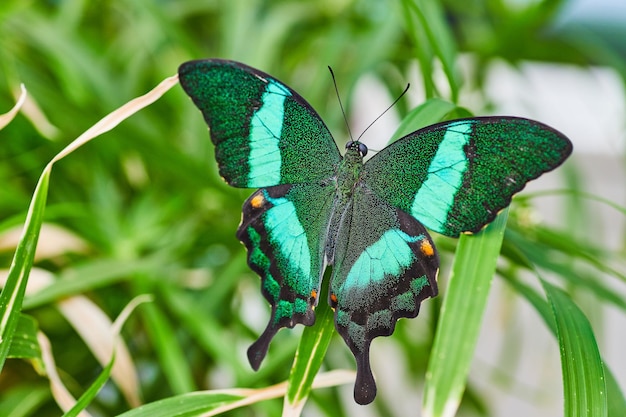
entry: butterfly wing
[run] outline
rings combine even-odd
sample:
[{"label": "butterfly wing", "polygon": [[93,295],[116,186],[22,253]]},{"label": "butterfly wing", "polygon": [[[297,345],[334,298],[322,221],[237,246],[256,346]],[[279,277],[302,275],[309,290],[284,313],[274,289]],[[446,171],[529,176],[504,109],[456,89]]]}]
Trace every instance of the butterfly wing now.
[{"label": "butterfly wing", "polygon": [[201,111],[209,127],[221,175],[231,186],[249,188],[267,187],[283,184],[293,184],[315,181],[331,177],[341,157],[332,136],[318,114],[301,96],[284,84],[269,75],[240,63],[231,61],[213,59],[186,62],[179,67],[179,79],[183,88]]},{"label": "butterfly wing", "polygon": [[329,186],[341,157],[332,136],[318,114],[300,95],[270,75],[237,62],[213,59],[186,62],[179,69],[179,79],[183,88],[201,111],[209,127],[221,175],[231,185],[237,187],[264,187],[253,194],[244,204],[242,222],[236,234],[248,249],[248,262],[251,268],[261,276],[262,293],[272,306],[271,318],[264,332],[247,352],[252,368],[257,369],[265,356],[272,337],[281,327],[292,327],[299,322],[310,326],[314,321],[313,308],[316,304],[322,275],[327,223],[331,211],[333,188]]},{"label": "butterfly wing", "polygon": [[376,387],[369,365],[369,349],[373,337],[392,335],[397,320],[402,317],[411,318],[417,316],[421,301],[437,294],[436,278],[439,266],[438,257],[433,242],[424,227],[412,217],[382,200],[361,185],[357,185],[350,205],[346,211],[338,234],[334,265],[330,285],[329,303],[335,310],[335,323],[337,329],[353,353],[357,363],[357,375],[354,394],[356,402],[366,404],[372,401],[376,394]]},{"label": "butterfly wing", "polygon": [[262,293],[272,306],[271,317],[265,330],[259,338],[248,350],[248,357],[253,369],[258,369],[267,352],[270,341],[281,327],[292,327],[299,323],[312,326],[315,319],[313,308],[317,303],[324,266],[325,230],[329,220],[335,187],[315,184],[282,185],[258,190],[244,203],[242,222],[237,233],[238,238],[244,243],[248,251],[248,262],[251,268],[262,277]]},{"label": "butterfly wing", "polygon": [[513,194],[521,190],[527,182],[560,165],[572,151],[572,144],[564,135],[545,125],[528,119],[509,117],[480,117],[440,123],[424,128],[402,138],[381,151],[365,164],[363,172],[363,181],[378,197],[412,215],[430,229],[455,238],[462,232],[476,232],[494,219],[498,212],[509,204]]}]

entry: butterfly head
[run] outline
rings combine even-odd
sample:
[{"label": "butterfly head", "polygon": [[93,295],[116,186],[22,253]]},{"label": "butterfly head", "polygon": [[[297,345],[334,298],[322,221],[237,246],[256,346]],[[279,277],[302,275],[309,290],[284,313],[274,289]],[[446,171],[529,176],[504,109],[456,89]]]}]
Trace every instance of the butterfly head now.
[{"label": "butterfly head", "polygon": [[358,141],[349,141],[346,145],[346,149],[349,150],[355,150],[359,153],[361,157],[365,157],[367,155],[368,149],[366,145]]}]

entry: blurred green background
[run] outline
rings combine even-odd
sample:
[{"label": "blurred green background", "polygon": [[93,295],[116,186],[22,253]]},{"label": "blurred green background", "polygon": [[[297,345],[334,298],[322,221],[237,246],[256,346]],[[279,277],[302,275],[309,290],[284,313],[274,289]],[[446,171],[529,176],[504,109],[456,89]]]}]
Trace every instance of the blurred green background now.
[{"label": "blurred green background", "polygon": [[[588,15],[579,1],[467,1],[285,0],[179,1],[153,0],[121,1],[3,0],[0,6],[0,113],[12,108],[19,83],[25,84],[33,103],[0,133],[0,268],[9,268],[15,245],[13,235],[22,224],[35,184],[44,166],[63,147],[106,114],[170,76],[186,60],[209,57],[236,59],[269,73],[289,84],[316,108],[340,143],[348,136],[326,66],[332,65],[348,116],[360,126],[369,124],[377,114],[360,119],[353,110],[367,100],[382,110],[412,81],[410,100],[401,100],[390,114],[402,118],[414,103],[440,96],[481,115],[500,109],[491,91],[507,91],[508,85],[494,84],[493,69],[497,63],[522,76],[527,63],[566,64],[583,72],[602,66],[622,90],[626,72],[626,15],[611,13],[611,2],[605,2],[606,14]],[[245,265],[245,251],[234,236],[240,217],[240,207],[250,191],[230,188],[219,178],[207,129],[189,100],[178,86],[154,104],[54,166],[40,251],[35,267],[53,274],[55,291],[25,298],[24,307],[50,340],[61,378],[77,397],[102,369],[57,303],[70,295],[83,294],[112,320],[137,294],[154,294],[154,301],[137,309],[122,332],[136,366],[143,403],[190,391],[235,387],[263,387],[286,380],[301,329],[279,332],[259,373],[250,370],[244,351],[264,327],[269,308],[258,290],[259,280]],[[623,217],[611,230],[618,235],[610,244],[603,240],[595,208],[581,197],[561,195],[560,227],[554,240],[565,238],[574,248],[582,241],[595,262],[558,252],[559,262],[581,262],[589,276],[565,281],[603,333],[603,305],[625,312],[624,289],[601,277],[603,261],[624,265]],[[398,375],[378,382],[382,393],[366,415],[399,415],[417,409],[440,299],[426,301],[419,319],[400,321],[394,336],[380,343],[382,352],[372,358]],[[9,360],[0,375],[0,410],[12,416],[52,416],[61,413],[51,397],[48,382],[27,361]],[[558,389],[545,400],[542,386],[528,387],[513,381],[519,352],[504,343],[490,379],[494,386],[504,386],[538,415],[561,402]],[[315,391],[307,409],[313,415],[352,415],[351,387]],[[470,381],[459,415],[497,415],[497,406],[485,380],[476,386]],[[94,415],[115,416],[132,406],[115,384],[109,383],[88,410]],[[353,358],[338,337],[329,348],[325,369],[353,368]],[[525,235],[544,236],[528,224],[529,203],[525,199],[511,215],[511,227]],[[278,415],[282,401],[274,400],[236,411],[232,415]],[[586,171],[572,161],[565,170],[568,187],[585,191]],[[532,110],[541,98],[524,97],[527,113],[567,133],[571,132]],[[438,239],[444,271],[450,260],[455,241]],[[365,75],[374,81],[378,94],[359,87]],[[516,309],[497,313],[505,323],[515,322]],[[624,383],[625,363],[613,370]],[[515,332],[516,327],[503,325],[500,332]],[[624,131],[615,134],[623,149]],[[623,194],[611,196],[623,206]],[[558,362],[557,343],[550,345]],[[577,93],[575,81],[566,90]]]}]

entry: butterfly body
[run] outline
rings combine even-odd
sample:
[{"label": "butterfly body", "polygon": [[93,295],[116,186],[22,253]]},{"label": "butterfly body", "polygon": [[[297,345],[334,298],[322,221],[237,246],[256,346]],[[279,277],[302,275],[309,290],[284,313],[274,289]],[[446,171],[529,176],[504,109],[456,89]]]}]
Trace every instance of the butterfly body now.
[{"label": "butterfly body", "polygon": [[346,153],[339,164],[336,176],[333,180],[333,184],[335,189],[331,215],[328,227],[328,233],[326,237],[326,247],[325,252],[326,262],[329,266],[334,264],[335,247],[339,230],[345,226],[345,220],[346,212],[350,205],[352,196],[354,192],[363,164],[363,155],[358,151],[358,147],[347,148]]},{"label": "butterfly body", "polygon": [[335,326],[354,355],[357,365],[355,400],[363,405],[374,400],[376,389],[369,362],[370,343],[375,337],[391,335],[399,318],[417,316],[422,300],[437,295],[438,254],[426,228],[454,237],[464,232],[477,232],[494,217],[528,181],[558,166],[571,152],[571,143],[562,134],[539,122],[513,117],[480,117],[439,123],[406,135],[364,162],[367,149],[361,142],[348,142],[343,157],[321,118],[305,100],[289,87],[267,74],[235,61],[205,60],[184,63],[179,70],[180,83],[202,112],[210,130],[221,175],[231,186],[258,188],[244,204],[242,221],[236,235],[247,246],[249,266],[261,276],[261,291],[273,309],[266,329],[247,352],[252,367],[257,370],[268,350],[270,341],[280,328],[313,324],[325,268],[332,265],[328,301],[335,312]]}]

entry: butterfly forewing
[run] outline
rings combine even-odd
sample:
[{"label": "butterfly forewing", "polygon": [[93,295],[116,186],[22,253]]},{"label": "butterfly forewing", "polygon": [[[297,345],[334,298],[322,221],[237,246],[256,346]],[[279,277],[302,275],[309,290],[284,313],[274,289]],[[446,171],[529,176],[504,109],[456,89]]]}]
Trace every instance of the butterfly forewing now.
[{"label": "butterfly forewing", "polygon": [[393,143],[373,157],[364,165],[364,183],[382,199],[412,215],[430,229],[455,238],[462,232],[476,232],[493,220],[498,212],[509,204],[513,195],[524,187],[527,182],[560,165],[572,151],[572,144],[564,135],[541,123],[522,118],[508,117],[479,117],[436,124],[417,131]]},{"label": "butterfly forewing", "polygon": [[179,79],[184,89],[201,111],[209,127],[222,177],[232,186],[253,188],[318,181],[334,175],[334,166],[341,158],[338,149],[327,128],[317,113],[301,96],[279,81],[269,75],[240,63],[222,60],[201,60],[184,63],[179,69]]}]

